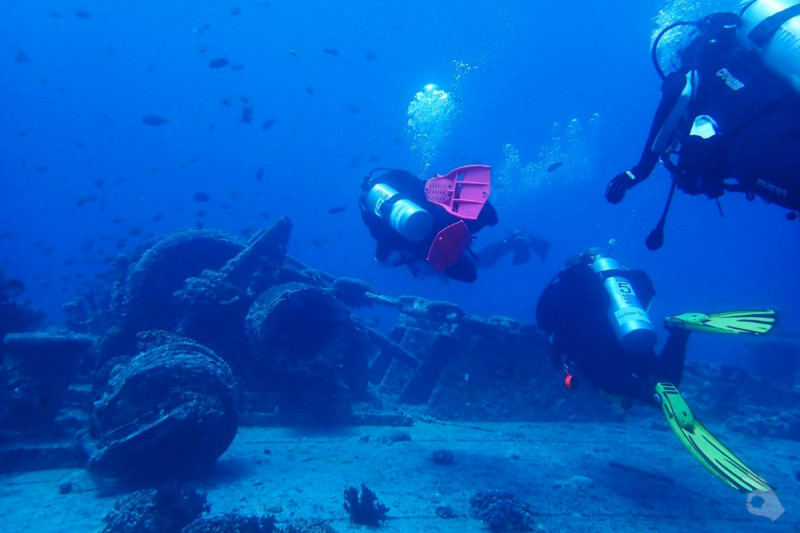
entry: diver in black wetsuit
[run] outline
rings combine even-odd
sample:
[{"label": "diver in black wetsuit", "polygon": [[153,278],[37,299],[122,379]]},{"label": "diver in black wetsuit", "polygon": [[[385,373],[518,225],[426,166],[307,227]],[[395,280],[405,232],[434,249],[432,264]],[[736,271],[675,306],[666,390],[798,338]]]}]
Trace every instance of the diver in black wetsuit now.
[{"label": "diver in black wetsuit", "polygon": [[[428,200],[426,193],[427,181],[419,179],[408,171],[393,169],[375,169],[363,180],[359,202],[362,219],[377,243],[375,257],[378,262],[392,266],[407,265],[415,276],[420,275],[426,263],[453,280],[472,283],[477,277],[476,266],[471,256],[470,248],[473,236],[484,227],[496,225],[498,221],[497,212],[487,199],[475,219],[466,219],[452,214],[442,206]],[[488,167],[480,167],[485,169],[488,178]]]},{"label": "diver in black wetsuit", "polygon": [[544,262],[549,251],[550,243],[545,240],[524,231],[514,231],[504,238],[493,242],[475,252],[478,267],[490,267],[496,265],[504,256],[512,255],[512,265],[520,265],[529,262],[532,251]]},{"label": "diver in black wetsuit", "polygon": [[[551,336],[553,364],[566,371],[565,385],[571,389],[583,380],[590,382],[606,395],[620,400],[622,406],[629,407],[635,399],[655,406],[659,405],[654,395],[656,382],[667,381],[677,385],[682,377],[684,358],[689,332],[682,329],[672,329],[661,355],[657,356],[653,347],[657,336],[645,311],[655,293],[652,282],[644,271],[624,269],[614,260],[605,256],[593,248],[574,258],[545,289],[537,305],[536,316],[539,327]],[[634,297],[621,307],[618,302],[631,293]]]},{"label": "diver in black wetsuit", "polygon": [[[800,96],[785,78],[797,75],[800,45],[800,37],[794,28],[784,25],[789,19],[800,16],[800,8],[793,6],[765,18],[763,2],[753,2],[744,9],[742,16],[731,13],[715,13],[696,22],[677,23],[665,29],[654,44],[653,59],[663,79],[662,96],[641,158],[633,168],[614,177],[608,184],[605,194],[608,201],[615,204],[621,202],[627,190],[648,178],[660,158],[671,173],[676,187],[691,195],[703,194],[715,200],[726,191],[746,193],[750,199],[757,196],[792,210],[800,210]],[[679,54],[680,68],[665,76],[657,59],[658,44],[664,33],[682,25],[694,25],[699,33]],[[772,50],[785,44],[792,49],[778,56]],[[677,163],[670,160],[671,154],[677,154]],[[788,70],[788,75],[779,75],[778,70]]]},{"label": "diver in black wetsuit", "polygon": [[774,311],[723,313],[715,326],[710,315],[690,313],[666,318],[670,334],[659,357],[653,352],[656,334],[645,310],[655,293],[652,282],[643,271],[625,269],[612,259],[591,248],[570,261],[544,291],[538,303],[536,314],[539,327],[551,335],[553,362],[566,371],[565,385],[571,389],[582,383],[582,378],[596,386],[601,394],[629,409],[635,399],[660,408],[674,434],[700,464],[730,487],[743,492],[757,492],[781,507],[772,487],[725,446],[694,417],[691,409],[676,387],[681,379],[689,329],[730,334],[740,327],[744,333],[763,334],[770,330],[774,321]]}]

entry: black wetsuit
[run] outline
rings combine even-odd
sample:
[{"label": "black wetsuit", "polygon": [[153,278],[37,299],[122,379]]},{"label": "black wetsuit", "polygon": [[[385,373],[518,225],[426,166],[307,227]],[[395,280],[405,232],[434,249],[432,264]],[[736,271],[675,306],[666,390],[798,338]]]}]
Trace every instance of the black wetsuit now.
[{"label": "black wetsuit", "polygon": [[[689,333],[686,329],[672,331],[660,357],[651,348],[641,353],[627,353],[622,347],[616,337],[609,318],[610,298],[603,285],[601,277],[584,264],[566,267],[544,291],[537,305],[536,315],[539,328],[552,335],[553,363],[560,368],[566,364],[579,380],[585,379],[608,394],[642,401],[657,406],[654,396],[654,386],[659,381],[665,381],[678,385],[682,376],[685,351]],[[655,293],[652,282],[643,271],[634,270],[625,272],[642,304],[645,308]]]},{"label": "black wetsuit", "polygon": [[[428,201],[424,193],[425,181],[404,170],[389,170],[382,174],[372,174],[365,179],[362,185],[360,206],[362,218],[372,236],[377,242],[375,257],[381,263],[387,262],[393,253],[398,253],[401,259],[393,264],[412,264],[416,261],[425,261],[435,237],[444,228],[463,219],[450,215],[444,208]],[[376,183],[383,183],[390,186],[399,192],[398,196],[412,201],[430,213],[433,218],[432,229],[426,237],[418,242],[409,241],[393,229],[384,221],[371,212],[364,201],[369,191]],[[462,254],[458,262],[445,269],[444,274],[457,281],[472,282],[477,278],[476,265],[466,254]],[[487,200],[476,220],[464,220],[472,236],[484,227],[496,225],[498,221],[497,212]]]},{"label": "black wetsuit", "polygon": [[534,251],[541,259],[543,263],[545,261],[550,247],[550,242],[525,232],[516,231],[503,239],[491,243],[476,251],[477,263],[477,267],[490,267],[495,265],[504,257],[508,255],[512,256],[511,265],[519,265],[527,263],[530,259],[530,252]]},{"label": "black wetsuit", "polygon": [[[665,77],[662,87],[662,98],[656,113],[644,151],[638,163],[631,170],[635,177],[630,186],[647,179],[662,154],[655,147],[659,135],[668,137],[676,143],[678,156],[676,168],[671,168],[678,187],[689,194],[704,194],[712,198],[720,197],[724,191],[745,192],[790,209],[800,210],[800,97],[786,81],[766,67],[757,53],[745,50],[737,44],[734,25],[710,34],[706,34],[695,44],[685,67]],[[709,116],[716,122],[718,134],[706,138],[690,134],[694,120],[700,116]],[[677,104],[687,84],[691,84],[691,95],[685,117],[676,124],[665,124],[671,111]],[[671,132],[661,130],[673,127]]]}]

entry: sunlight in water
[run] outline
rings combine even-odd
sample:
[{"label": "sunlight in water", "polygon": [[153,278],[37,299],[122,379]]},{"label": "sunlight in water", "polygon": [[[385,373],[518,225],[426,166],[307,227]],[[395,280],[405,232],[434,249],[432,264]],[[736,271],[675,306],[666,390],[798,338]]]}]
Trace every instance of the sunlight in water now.
[{"label": "sunlight in water", "polygon": [[411,147],[418,164],[419,175],[426,175],[440,148],[451,130],[452,121],[455,111],[455,102],[449,93],[440,89],[434,84],[427,84],[422,91],[418,91],[408,107],[407,133],[413,138]]},{"label": "sunlight in water", "polygon": [[550,141],[540,147],[537,157],[534,161],[523,163],[518,149],[510,143],[503,146],[503,162],[493,174],[494,186],[492,193],[492,201],[499,207],[512,204],[520,195],[559,183],[570,187],[577,181],[592,176],[592,168],[598,152],[598,133],[600,114],[594,113],[587,120],[572,119],[565,123],[556,122],[552,124]]}]

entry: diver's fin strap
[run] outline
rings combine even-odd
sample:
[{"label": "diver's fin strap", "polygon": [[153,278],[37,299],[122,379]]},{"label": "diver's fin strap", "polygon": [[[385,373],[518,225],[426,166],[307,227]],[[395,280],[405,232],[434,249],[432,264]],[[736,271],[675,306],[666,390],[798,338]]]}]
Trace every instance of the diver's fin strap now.
[{"label": "diver's fin strap", "polygon": [[778,29],[786,22],[796,16],[800,15],[800,4],[795,4],[764,19],[753,28],[748,35],[748,37],[756,47],[763,48]]},{"label": "diver's fin strap", "polygon": [[719,441],[697,420],[675,386],[669,383],[658,383],[655,389],[661,401],[662,408],[671,429],[694,458],[709,471],[731,487],[739,491],[748,492],[755,490],[766,491],[772,490],[766,481],[748,467],[734,454]]},{"label": "diver's fin strap", "polygon": [[425,188],[426,199],[432,203],[439,205],[452,215],[462,219],[473,220],[477,219],[490,194],[491,184],[491,167],[483,165],[467,165],[455,169],[443,176],[439,175],[429,179],[426,183]]}]

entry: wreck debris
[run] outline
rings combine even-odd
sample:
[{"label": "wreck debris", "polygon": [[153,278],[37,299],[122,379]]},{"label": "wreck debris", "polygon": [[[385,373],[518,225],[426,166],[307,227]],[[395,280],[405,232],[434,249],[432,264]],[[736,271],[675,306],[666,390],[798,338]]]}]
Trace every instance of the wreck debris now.
[{"label": "wreck debris", "polygon": [[141,335],[144,350],[128,362],[114,366],[106,389],[100,399],[95,402],[91,420],[91,432],[98,449],[90,451],[89,469],[115,477],[150,483],[178,478],[183,479],[203,475],[232,442],[238,428],[236,402],[237,392],[233,374],[227,364],[211,350],[192,341],[164,332],[149,332]]}]

